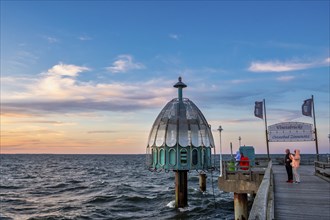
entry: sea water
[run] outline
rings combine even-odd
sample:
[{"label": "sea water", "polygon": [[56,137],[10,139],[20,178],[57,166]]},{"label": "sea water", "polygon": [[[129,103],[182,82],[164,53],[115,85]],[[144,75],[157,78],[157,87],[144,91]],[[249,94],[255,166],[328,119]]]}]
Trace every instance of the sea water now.
[{"label": "sea water", "polygon": [[[174,172],[151,172],[146,169],[145,155],[44,155],[0,155],[0,219],[140,219],[234,219],[233,193],[226,193],[218,189],[217,180],[219,174],[218,169],[207,173],[207,192],[200,192],[198,172],[193,170],[188,173],[188,207],[175,209],[175,193]],[[302,163],[313,164],[316,155],[302,155]],[[284,154],[271,155],[275,164],[284,158]],[[219,167],[219,155],[212,159]],[[223,160],[229,160],[232,156],[224,155]],[[256,155],[257,158],[264,158],[268,155]],[[327,159],[330,155],[322,155],[323,160]]]},{"label": "sea water", "polygon": [[151,172],[146,169],[145,160],[145,155],[43,155],[0,155],[0,219],[150,219],[234,219],[233,212],[233,194],[220,191],[217,187],[217,178],[219,173],[215,171],[207,173],[207,191],[203,194],[199,189],[198,171],[190,171],[188,175],[188,207],[181,209],[176,209],[174,204],[175,194],[174,172]]}]

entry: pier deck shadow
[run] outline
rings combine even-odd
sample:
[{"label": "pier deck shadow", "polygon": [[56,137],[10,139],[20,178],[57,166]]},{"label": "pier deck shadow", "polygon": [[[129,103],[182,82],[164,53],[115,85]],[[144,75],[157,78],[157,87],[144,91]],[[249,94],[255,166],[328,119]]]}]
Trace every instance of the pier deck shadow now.
[{"label": "pier deck shadow", "polygon": [[330,183],[314,175],[314,166],[310,166],[304,165],[300,166],[299,171],[301,178],[301,183],[299,184],[287,183],[287,174],[284,166],[277,165],[273,166],[274,182],[274,199],[275,219],[280,220],[303,219],[330,220]]}]

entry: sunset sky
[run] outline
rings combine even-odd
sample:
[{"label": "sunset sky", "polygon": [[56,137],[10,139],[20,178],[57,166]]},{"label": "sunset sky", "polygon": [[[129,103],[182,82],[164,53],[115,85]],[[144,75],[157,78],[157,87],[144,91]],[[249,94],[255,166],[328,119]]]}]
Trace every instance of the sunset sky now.
[{"label": "sunset sky", "polygon": [[[201,110],[211,126],[218,153],[219,143],[219,134],[216,129],[223,126],[222,139],[224,153],[229,153],[229,142],[233,143],[235,152],[238,146],[238,137],[241,136],[243,145],[255,146],[257,153],[266,153],[264,121],[254,116],[254,102],[266,100],[268,125],[293,121],[313,123],[312,118],[301,115],[301,106],[304,100],[314,95],[320,153],[329,153],[329,129],[330,33],[330,1],[170,1],[166,2],[136,1],[1,1],[1,153],[79,153],[104,154],[145,153],[149,132],[154,121],[166,103],[177,96],[177,91],[173,86],[180,75],[188,86],[184,91],[184,96],[192,100]],[[293,142],[289,143],[270,143],[270,153],[284,153],[285,148],[300,148],[302,153],[315,153],[315,142]]]}]

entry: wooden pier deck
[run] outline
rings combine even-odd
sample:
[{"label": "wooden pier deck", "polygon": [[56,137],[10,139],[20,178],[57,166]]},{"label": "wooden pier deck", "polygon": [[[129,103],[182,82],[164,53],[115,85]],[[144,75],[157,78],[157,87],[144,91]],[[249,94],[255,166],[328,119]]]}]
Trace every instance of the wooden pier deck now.
[{"label": "wooden pier deck", "polygon": [[315,170],[313,166],[302,165],[299,169],[301,180],[301,184],[286,183],[287,177],[284,165],[273,165],[274,183],[274,214],[276,220],[314,219],[317,220],[330,220],[330,183],[314,175]]}]

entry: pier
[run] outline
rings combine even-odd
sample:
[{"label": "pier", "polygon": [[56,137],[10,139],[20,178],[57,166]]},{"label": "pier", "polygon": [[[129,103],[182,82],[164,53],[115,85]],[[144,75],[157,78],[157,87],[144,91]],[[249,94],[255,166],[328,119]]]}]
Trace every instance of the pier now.
[{"label": "pier", "polygon": [[[243,173],[239,170],[235,171],[228,169],[228,166],[224,166],[224,175],[218,179],[219,189],[229,192],[234,192],[234,195],[238,193],[247,193],[256,194],[250,212],[246,213],[244,201],[240,201],[238,208],[234,197],[235,219],[247,219],[251,220],[272,219],[305,219],[330,220],[330,188],[329,163],[323,163],[315,162],[315,165],[301,165],[299,169],[301,180],[301,184],[287,183],[287,175],[284,165],[273,164],[270,160],[266,169],[264,165],[261,166],[251,167]],[[262,181],[259,180],[262,175]]]},{"label": "pier", "polygon": [[305,219],[330,220],[330,183],[323,179],[315,175],[315,169],[313,165],[304,165],[300,166],[299,171],[301,178],[301,183],[299,184],[286,183],[285,181],[287,178],[286,172],[283,166],[278,165],[273,167],[274,183],[274,200],[275,204],[274,208],[275,214],[275,219],[281,220],[290,219]]}]

